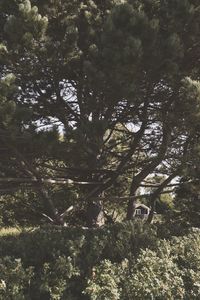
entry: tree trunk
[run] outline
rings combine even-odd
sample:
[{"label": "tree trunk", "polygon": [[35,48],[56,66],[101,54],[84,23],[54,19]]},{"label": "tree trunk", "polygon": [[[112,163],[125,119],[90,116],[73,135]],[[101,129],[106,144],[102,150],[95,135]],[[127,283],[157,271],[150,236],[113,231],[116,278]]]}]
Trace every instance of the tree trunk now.
[{"label": "tree trunk", "polygon": [[151,209],[149,215],[147,219],[147,223],[151,224],[153,220],[155,209],[156,199],[157,198],[153,199],[151,206]]},{"label": "tree trunk", "polygon": [[127,211],[126,219],[129,220],[133,219],[136,207],[137,200],[136,193],[136,192],[138,188],[138,183],[137,183],[133,181],[132,182],[130,190],[130,195],[131,197],[128,202]]},{"label": "tree trunk", "polygon": [[127,214],[126,219],[129,220],[133,219],[134,213],[135,213],[136,205],[136,199],[130,199],[128,202],[127,210]]},{"label": "tree trunk", "polygon": [[50,220],[52,220],[52,223],[56,225],[59,225],[64,226],[65,223],[62,216],[59,215],[57,210],[54,205],[52,200],[48,194],[48,192],[44,185],[39,183],[40,184],[36,185],[36,190],[38,194],[43,202]]},{"label": "tree trunk", "polygon": [[89,203],[87,210],[87,226],[90,227],[100,227],[105,224],[105,217],[104,215],[102,203],[99,201],[97,202],[93,202]]}]

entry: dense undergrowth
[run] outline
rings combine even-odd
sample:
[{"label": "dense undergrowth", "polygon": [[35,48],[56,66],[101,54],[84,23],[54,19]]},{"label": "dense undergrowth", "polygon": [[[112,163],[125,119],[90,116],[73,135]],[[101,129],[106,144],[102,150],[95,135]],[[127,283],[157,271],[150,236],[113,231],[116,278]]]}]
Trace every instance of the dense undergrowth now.
[{"label": "dense undergrowth", "polygon": [[127,222],[122,224],[117,224],[99,229],[65,228],[55,227],[44,227],[39,229],[14,232],[3,233],[0,238],[0,299],[28,300],[45,299],[79,300],[84,299],[100,300],[167,299],[199,299],[200,295],[200,232],[193,230],[184,235],[174,237],[167,239],[167,230],[158,229],[156,225],[150,226],[140,223]]}]

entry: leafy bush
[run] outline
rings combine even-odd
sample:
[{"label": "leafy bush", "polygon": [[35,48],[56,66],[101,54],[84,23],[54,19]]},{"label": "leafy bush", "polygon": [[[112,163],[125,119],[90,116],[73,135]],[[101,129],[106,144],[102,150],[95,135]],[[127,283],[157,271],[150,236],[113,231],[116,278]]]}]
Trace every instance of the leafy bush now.
[{"label": "leafy bush", "polygon": [[0,250],[0,256],[10,255],[22,259],[26,266],[33,265],[38,268],[46,262],[51,262],[57,257],[63,255],[73,257],[76,263],[81,269],[86,271],[92,266],[104,259],[109,259],[112,261],[120,261],[126,258],[138,255],[141,248],[146,248],[154,245],[156,241],[156,231],[154,227],[150,227],[138,222],[125,222],[125,223],[108,226],[100,229],[65,228],[57,227],[44,227],[40,229],[28,232],[23,232],[19,235],[15,236],[7,236],[1,237]]},{"label": "leafy bush", "polygon": [[168,255],[162,255],[160,258],[157,253],[148,249],[149,250],[142,251],[134,265],[130,266],[131,271],[129,275],[123,277],[124,284],[123,291],[123,295],[121,299],[159,299],[183,299],[184,293],[184,286],[180,271],[177,266],[173,260],[173,258]]},{"label": "leafy bush", "polygon": [[173,238],[171,242],[171,250],[173,255],[176,256],[176,262],[180,270],[182,271],[186,294],[186,299],[198,299],[200,295],[200,229],[195,232],[191,233],[187,236],[180,238]]},{"label": "leafy bush", "polygon": [[86,289],[85,290],[85,294],[88,294],[91,298],[93,300],[102,300],[111,299],[116,300],[120,299],[120,291],[118,287],[119,281],[120,283],[120,278],[118,275],[118,268],[117,264],[113,264],[108,260],[103,260],[98,267],[94,267],[92,270],[92,275],[91,279],[88,280],[88,285]]},{"label": "leafy bush", "polygon": [[[108,226],[101,229],[64,228],[56,227],[44,227],[40,229],[15,235],[9,235],[0,237],[0,257],[8,255],[21,260],[26,268],[33,267],[35,275],[31,283],[32,299],[69,299],[89,299],[82,293],[86,286],[86,283],[93,269],[97,265],[103,261],[108,260],[112,263],[119,263],[125,258],[129,258],[138,255],[141,249],[155,245],[156,237],[155,228],[146,226],[141,223],[127,222],[127,223]],[[104,286],[103,281],[100,285]]]},{"label": "leafy bush", "polygon": [[126,259],[119,263],[112,263],[109,261],[103,261],[98,265],[93,268],[93,272],[89,279],[85,292],[90,297],[89,299],[94,300],[98,299],[105,300],[111,300],[154,299],[160,300],[165,299],[198,299],[200,294],[200,234],[197,232],[184,237],[176,237],[169,241],[163,240],[158,240],[154,248],[154,251],[149,249],[141,250],[139,256]]},{"label": "leafy bush", "polygon": [[56,300],[57,300],[61,299],[64,295],[64,299],[72,299],[72,295],[71,294],[69,298],[70,290],[71,289],[72,290],[76,288],[74,282],[75,284],[75,280],[74,278],[80,275],[79,270],[74,266],[73,261],[71,257],[59,256],[60,257],[56,258],[54,262],[50,263],[45,263],[43,266],[38,283],[39,289],[41,294],[45,293],[49,295],[51,299]]},{"label": "leafy bush", "polygon": [[94,269],[94,273],[88,283],[86,290],[85,290],[92,300],[100,299],[103,300],[115,300],[119,299],[121,300],[144,299],[184,299],[184,285],[181,272],[173,261],[173,258],[166,255],[159,257],[157,253],[148,249],[142,251],[136,261],[131,261],[125,260],[121,263],[117,265],[107,261],[102,262],[101,264]]},{"label": "leafy bush", "polygon": [[99,229],[47,227],[34,231],[18,233],[17,235],[0,236],[0,299],[51,300],[112,300],[153,299],[157,300],[164,299],[198,299],[200,292],[200,231],[192,232],[186,236],[174,237],[169,240],[160,240],[156,235],[155,227],[148,227],[138,223],[129,222],[122,224],[118,224]]},{"label": "leafy bush", "polygon": [[30,267],[26,269],[22,266],[22,263],[20,259],[13,259],[10,257],[5,257],[0,259],[0,299],[10,300],[11,299],[19,300],[28,299],[30,290],[30,283],[33,276],[33,269],[34,268]]}]

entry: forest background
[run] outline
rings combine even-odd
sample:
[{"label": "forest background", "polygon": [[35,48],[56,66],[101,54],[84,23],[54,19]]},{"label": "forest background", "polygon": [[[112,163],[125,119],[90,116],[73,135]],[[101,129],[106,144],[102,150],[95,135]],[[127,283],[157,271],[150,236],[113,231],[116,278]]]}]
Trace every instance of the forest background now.
[{"label": "forest background", "polygon": [[[199,246],[200,205],[199,188],[200,89],[199,74],[200,48],[200,6],[197,0],[140,0],[136,1],[104,0],[67,1],[61,0],[0,0],[0,217],[0,226],[20,228],[20,239],[13,228],[14,236],[2,232],[0,293],[4,299],[71,299],[162,299],[198,299],[200,292],[200,283],[198,278]],[[151,209],[147,219],[142,221],[135,215],[138,202],[145,204]],[[137,270],[147,264],[147,271],[142,279]],[[40,255],[35,248],[31,260],[29,256],[34,242],[40,250]],[[177,237],[175,245],[171,241],[173,235],[184,236],[183,241]],[[188,258],[186,250],[190,243],[194,249]],[[16,277],[12,274],[16,268],[20,271]],[[169,287],[175,275],[174,288]],[[77,280],[81,283],[79,289],[75,289]],[[162,293],[163,286],[167,281],[166,290]],[[161,270],[163,264],[170,269]],[[88,262],[82,263],[88,254]]]}]

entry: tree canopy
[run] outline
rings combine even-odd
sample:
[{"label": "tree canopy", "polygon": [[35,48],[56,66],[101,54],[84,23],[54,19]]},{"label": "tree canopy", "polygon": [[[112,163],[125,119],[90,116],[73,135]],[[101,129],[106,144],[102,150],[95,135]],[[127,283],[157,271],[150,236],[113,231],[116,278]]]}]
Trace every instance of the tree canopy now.
[{"label": "tree canopy", "polygon": [[200,88],[199,75],[200,45],[199,39],[200,25],[200,6],[198,0],[177,0],[173,1],[157,0],[86,0],[82,1],[50,0],[0,0],[0,181],[0,194],[15,196],[18,191],[26,192],[27,201],[31,197],[30,191],[34,191],[42,203],[41,213],[57,224],[63,224],[68,215],[71,204],[77,211],[84,209],[90,213],[92,205],[110,207],[114,205],[125,212],[127,219],[133,218],[138,193],[152,186],[148,199],[153,209],[159,195],[169,187],[174,178],[183,176],[192,158],[197,157],[200,127]]}]

